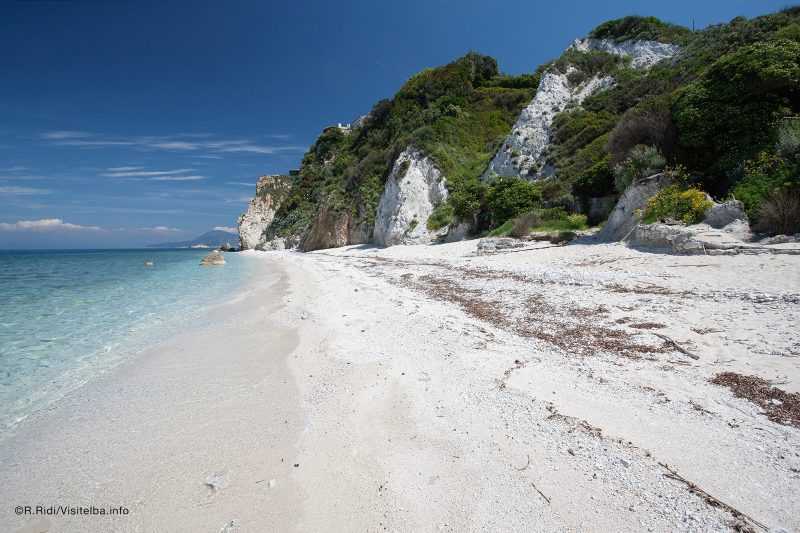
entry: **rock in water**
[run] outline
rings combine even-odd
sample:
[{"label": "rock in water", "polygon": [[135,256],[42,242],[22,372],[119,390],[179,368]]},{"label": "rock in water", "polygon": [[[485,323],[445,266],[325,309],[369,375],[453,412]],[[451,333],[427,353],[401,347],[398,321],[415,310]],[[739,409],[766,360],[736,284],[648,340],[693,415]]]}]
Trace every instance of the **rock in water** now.
[{"label": "rock in water", "polygon": [[221,252],[217,250],[215,250],[203,258],[200,263],[203,266],[220,266],[225,264],[225,261]]}]

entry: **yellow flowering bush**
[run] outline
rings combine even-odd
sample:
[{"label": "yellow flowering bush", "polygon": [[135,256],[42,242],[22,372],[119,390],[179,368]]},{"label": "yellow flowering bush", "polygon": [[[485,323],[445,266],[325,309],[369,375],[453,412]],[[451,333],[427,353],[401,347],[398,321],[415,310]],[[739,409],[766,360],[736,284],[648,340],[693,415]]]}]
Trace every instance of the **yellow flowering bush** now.
[{"label": "yellow flowering bush", "polygon": [[687,224],[694,224],[702,221],[704,214],[713,204],[704,192],[694,187],[684,188],[677,185],[664,188],[648,200],[643,217],[644,222],[651,223],[669,218],[681,221]]}]

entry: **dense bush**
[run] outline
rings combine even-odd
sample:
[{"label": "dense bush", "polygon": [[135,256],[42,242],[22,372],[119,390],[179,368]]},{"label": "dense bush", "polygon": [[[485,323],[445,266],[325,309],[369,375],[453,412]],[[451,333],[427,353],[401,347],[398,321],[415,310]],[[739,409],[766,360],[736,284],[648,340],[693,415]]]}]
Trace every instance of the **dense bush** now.
[{"label": "dense bush", "polygon": [[492,225],[498,225],[536,207],[541,205],[542,197],[539,187],[528,181],[516,178],[496,178],[490,185],[486,195],[486,203]]},{"label": "dense bush", "polygon": [[553,208],[551,209],[537,209],[524,213],[511,221],[511,224],[501,229],[501,233],[510,235],[519,238],[523,237],[534,231],[573,231],[587,228],[587,216],[580,214],[569,214],[561,208]]},{"label": "dense bush", "polygon": [[677,137],[677,131],[672,120],[669,98],[664,97],[656,97],[641,103],[625,112],[610,133],[607,148],[613,163],[617,164],[623,161],[634,147],[638,145],[647,145],[655,147],[669,159],[674,153]]},{"label": "dense bush", "polygon": [[687,224],[694,224],[702,221],[705,213],[713,204],[704,192],[696,188],[682,188],[679,184],[664,188],[649,199],[646,205],[643,218],[644,222],[649,223],[669,219],[679,220]]},{"label": "dense bush", "polygon": [[438,230],[447,226],[453,222],[454,214],[454,209],[450,204],[445,202],[435,207],[428,219],[426,228],[432,231]]},{"label": "dense bush", "polygon": [[654,17],[627,16],[623,18],[607,21],[596,28],[590,33],[591,37],[603,39],[611,39],[619,42],[629,40],[650,40],[671,43],[671,42],[684,43],[688,40],[690,34],[689,30],[683,27],[665,23]]},{"label": "dense bush", "polygon": [[627,158],[621,163],[615,166],[614,170],[615,186],[618,192],[622,193],[633,181],[653,175],[664,169],[666,161],[658,149],[652,146],[638,145],[633,148]]},{"label": "dense bush", "polygon": [[706,181],[707,185],[718,191],[726,189],[730,182],[719,182],[719,176],[731,176],[731,172],[743,161],[751,158],[775,141],[775,122],[792,109],[800,108],[800,43],[786,40],[777,40],[744,46],[716,60],[699,80],[679,90],[674,110],[674,118],[678,131],[682,159],[691,168],[709,173],[715,179]]},{"label": "dense bush", "polygon": [[744,163],[743,177],[733,189],[733,195],[744,204],[747,213],[751,220],[758,221],[760,206],[775,189],[797,185],[800,180],[798,173],[799,168],[793,166],[773,151],[763,151],[755,158]]},{"label": "dense bush", "polygon": [[793,234],[800,233],[800,188],[794,187],[785,187],[774,190],[767,194],[758,209],[758,217],[754,228],[758,231],[773,234]]}]

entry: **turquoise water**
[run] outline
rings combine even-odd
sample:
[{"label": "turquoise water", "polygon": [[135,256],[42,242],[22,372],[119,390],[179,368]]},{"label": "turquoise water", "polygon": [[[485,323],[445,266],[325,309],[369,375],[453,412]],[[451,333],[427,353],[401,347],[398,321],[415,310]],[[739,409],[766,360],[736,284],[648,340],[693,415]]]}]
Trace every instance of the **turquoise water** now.
[{"label": "turquoise water", "polygon": [[[251,272],[254,260],[234,254],[225,254],[227,265],[220,267],[201,267],[198,262],[209,251],[199,250],[97,250],[93,251],[0,251],[0,434],[11,428],[31,413],[47,407],[70,391],[181,328],[198,322],[209,304],[235,292]],[[143,266],[147,260],[154,262],[152,267]]]}]

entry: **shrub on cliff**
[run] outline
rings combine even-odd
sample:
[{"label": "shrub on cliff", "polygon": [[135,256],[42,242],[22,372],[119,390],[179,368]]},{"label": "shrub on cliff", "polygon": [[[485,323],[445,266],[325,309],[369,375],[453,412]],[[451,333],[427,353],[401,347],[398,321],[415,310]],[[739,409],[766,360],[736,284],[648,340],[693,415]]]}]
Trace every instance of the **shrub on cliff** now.
[{"label": "shrub on cliff", "polygon": [[635,180],[647,177],[655,174],[664,169],[666,161],[658,149],[652,146],[638,145],[633,148],[628,157],[614,168],[615,186],[618,192],[622,193]]},{"label": "shrub on cliff", "polygon": [[669,43],[685,43],[690,35],[690,31],[683,27],[663,22],[655,17],[628,16],[623,18],[608,21],[598,26],[590,33],[590,37],[601,39],[610,39],[620,42],[628,40],[648,40]]},{"label": "shrub on cliff", "polygon": [[800,43],[786,40],[775,40],[741,47],[721,57],[713,63],[699,80],[682,88],[677,96],[673,116],[678,129],[680,154],[687,167],[708,172],[713,179],[707,179],[705,183],[717,190],[726,188],[728,184],[719,182],[719,176],[728,176],[742,161],[753,158],[757,153],[775,142],[777,120],[791,110],[800,108]]},{"label": "shrub on cliff", "polygon": [[449,203],[445,202],[435,207],[429,217],[427,223],[427,230],[435,231],[445,227],[452,223],[454,218],[454,209]]}]

